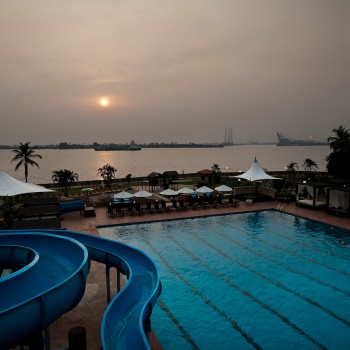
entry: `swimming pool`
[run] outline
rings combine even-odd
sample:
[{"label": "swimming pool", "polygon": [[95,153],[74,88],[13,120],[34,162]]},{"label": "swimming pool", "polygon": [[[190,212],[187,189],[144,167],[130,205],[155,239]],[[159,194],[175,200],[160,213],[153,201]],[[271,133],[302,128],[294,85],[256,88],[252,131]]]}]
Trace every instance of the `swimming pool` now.
[{"label": "swimming pool", "polygon": [[160,340],[164,349],[313,349],[321,348],[334,349],[349,349],[350,342],[350,231],[272,210],[236,214],[99,228],[102,237],[118,240],[143,250],[155,260],[159,267],[163,289],[152,316],[152,327]]}]

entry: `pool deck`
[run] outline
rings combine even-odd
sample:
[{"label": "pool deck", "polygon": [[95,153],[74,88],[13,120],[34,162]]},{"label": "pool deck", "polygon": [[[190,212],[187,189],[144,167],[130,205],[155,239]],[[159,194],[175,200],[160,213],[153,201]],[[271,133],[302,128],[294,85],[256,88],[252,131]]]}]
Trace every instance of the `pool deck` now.
[{"label": "pool deck", "polygon": [[[106,294],[105,269],[103,265],[92,261],[85,294],[79,305],[71,311],[65,314],[50,327],[51,349],[68,349],[68,332],[72,327],[79,326],[85,327],[87,335],[87,350],[94,350],[100,349],[100,326],[103,313],[107,305]],[[86,217],[82,216],[77,212],[67,213],[62,216],[62,227],[74,231],[83,232],[98,236],[99,234],[95,226],[113,225],[182,218],[243,212],[268,209],[278,209],[279,203],[273,201],[257,203],[248,206],[241,202],[239,207],[225,207],[201,209],[184,211],[174,211],[165,213],[147,214],[140,216],[128,216],[112,218],[106,215],[106,207],[95,207],[96,217]],[[350,230],[350,218],[346,218],[338,217],[327,214],[325,210],[307,209],[298,207],[293,203],[289,204],[284,204],[280,210],[284,212],[345,228]],[[155,335],[152,333],[150,338],[151,348],[154,350],[162,349]],[[116,291],[116,274],[111,273],[112,297]]]}]

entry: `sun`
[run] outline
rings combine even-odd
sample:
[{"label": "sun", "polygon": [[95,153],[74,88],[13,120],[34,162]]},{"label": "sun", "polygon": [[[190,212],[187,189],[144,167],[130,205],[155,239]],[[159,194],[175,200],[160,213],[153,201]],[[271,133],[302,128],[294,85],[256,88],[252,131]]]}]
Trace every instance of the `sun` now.
[{"label": "sun", "polygon": [[109,105],[109,101],[106,97],[102,97],[101,99],[100,97],[99,104],[103,107],[107,107]]}]

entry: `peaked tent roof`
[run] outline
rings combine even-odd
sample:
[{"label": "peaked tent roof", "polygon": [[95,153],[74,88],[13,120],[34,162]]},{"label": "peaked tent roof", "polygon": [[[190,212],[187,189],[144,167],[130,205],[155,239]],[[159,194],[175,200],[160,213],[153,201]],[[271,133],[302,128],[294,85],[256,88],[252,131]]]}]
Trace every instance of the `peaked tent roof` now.
[{"label": "peaked tent roof", "polygon": [[255,159],[253,163],[249,169],[244,173],[233,177],[238,178],[249,180],[250,181],[267,180],[282,179],[280,178],[273,177],[265,173],[265,172],[261,167],[258,162],[256,158]]},{"label": "peaked tent roof", "polygon": [[31,193],[53,192],[54,191],[41,186],[30,183],[27,183],[16,179],[12,177],[5,172],[0,170],[0,196],[14,196],[22,194]]}]

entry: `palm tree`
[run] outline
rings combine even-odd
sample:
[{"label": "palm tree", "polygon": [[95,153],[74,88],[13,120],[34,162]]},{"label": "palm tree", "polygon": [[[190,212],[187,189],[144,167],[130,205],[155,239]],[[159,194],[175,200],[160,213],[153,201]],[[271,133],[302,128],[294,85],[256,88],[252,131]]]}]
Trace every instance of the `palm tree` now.
[{"label": "palm tree", "polygon": [[215,184],[220,183],[221,179],[221,170],[218,164],[216,163],[214,163],[211,169],[212,170],[213,178],[213,183]]},{"label": "palm tree", "polygon": [[52,180],[59,185],[59,186],[64,188],[64,192],[65,196],[68,196],[68,190],[74,183],[74,182],[78,180],[78,174],[77,174],[72,171],[66,169],[62,170],[53,171]]},{"label": "palm tree", "polygon": [[349,142],[350,140],[350,130],[345,128],[345,127],[341,125],[337,128],[334,128],[332,131],[333,134],[336,134],[327,138],[330,143],[330,147],[334,150],[337,150],[341,148],[342,148],[343,144]]},{"label": "palm tree", "polygon": [[350,130],[341,125],[337,128],[332,130],[334,135],[328,138],[332,152],[326,157],[328,173],[337,179],[343,179],[350,183],[350,171],[347,165],[350,161]]},{"label": "palm tree", "polygon": [[297,163],[296,162],[292,162],[290,163],[286,166],[286,170],[288,173],[289,174],[293,176],[298,169],[299,171],[299,167]]},{"label": "palm tree", "polygon": [[127,174],[126,177],[125,177],[128,184],[128,189],[131,189],[131,180],[132,174]]},{"label": "palm tree", "polygon": [[313,159],[307,158],[304,161],[304,162],[302,166],[304,167],[306,171],[311,172],[309,171],[314,170],[318,169],[318,167],[317,163],[312,160]]},{"label": "palm tree", "polygon": [[106,184],[108,188],[111,188],[111,183],[113,178],[115,178],[115,173],[118,171],[112,165],[108,164],[107,164],[103,166],[99,168],[98,167],[98,172],[103,179]]},{"label": "palm tree", "polygon": [[19,167],[23,165],[25,170],[25,181],[28,182],[28,167],[29,165],[33,166],[37,166],[39,169],[39,165],[31,158],[37,158],[42,159],[41,155],[35,153],[34,147],[30,147],[30,142],[25,142],[27,143],[20,143],[20,144],[17,149],[11,150],[17,155],[15,155],[11,161],[11,162],[20,160],[19,161],[15,167],[15,171],[16,171],[20,168]]}]

